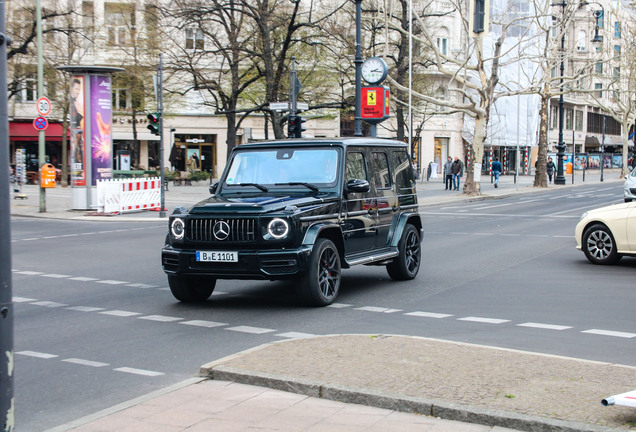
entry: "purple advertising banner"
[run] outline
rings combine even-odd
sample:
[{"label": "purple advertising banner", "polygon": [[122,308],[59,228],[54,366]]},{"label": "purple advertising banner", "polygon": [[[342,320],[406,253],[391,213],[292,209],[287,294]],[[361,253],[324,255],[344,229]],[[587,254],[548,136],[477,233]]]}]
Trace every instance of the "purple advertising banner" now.
[{"label": "purple advertising banner", "polygon": [[84,94],[85,88],[83,76],[74,76],[71,78],[70,91],[70,123],[71,137],[70,150],[71,182],[72,186],[86,186],[86,162],[85,158],[84,119],[85,115],[84,104]]},{"label": "purple advertising banner", "polygon": [[96,180],[111,179],[113,175],[113,171],[112,148],[113,148],[111,131],[112,121],[112,107],[111,76],[90,76],[91,100],[91,145],[92,167],[92,185],[96,185]]}]

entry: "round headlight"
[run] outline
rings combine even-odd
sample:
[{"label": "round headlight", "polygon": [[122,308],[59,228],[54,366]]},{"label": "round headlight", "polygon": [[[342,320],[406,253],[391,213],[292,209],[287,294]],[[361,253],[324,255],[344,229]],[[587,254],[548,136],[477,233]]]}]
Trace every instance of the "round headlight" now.
[{"label": "round headlight", "polygon": [[178,218],[174,218],[171,224],[171,233],[173,237],[174,238],[178,240],[183,239],[185,231],[185,227],[183,219]]},{"label": "round headlight", "polygon": [[275,239],[281,239],[287,236],[289,232],[289,225],[287,221],[283,219],[277,218],[270,221],[267,227],[268,234]]}]

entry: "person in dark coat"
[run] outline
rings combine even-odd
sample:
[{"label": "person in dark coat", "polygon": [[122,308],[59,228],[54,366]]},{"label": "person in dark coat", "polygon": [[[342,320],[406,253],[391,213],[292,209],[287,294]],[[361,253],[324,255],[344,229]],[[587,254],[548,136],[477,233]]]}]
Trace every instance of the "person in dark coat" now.
[{"label": "person in dark coat", "polygon": [[492,164],[492,169],[494,177],[494,187],[498,189],[498,183],[501,171],[502,171],[502,165],[496,157],[494,161]]},{"label": "person in dark coat", "polygon": [[546,169],[549,181],[549,183],[552,183],[552,179],[553,175],[556,170],[556,166],[551,157],[549,157],[546,165]]}]

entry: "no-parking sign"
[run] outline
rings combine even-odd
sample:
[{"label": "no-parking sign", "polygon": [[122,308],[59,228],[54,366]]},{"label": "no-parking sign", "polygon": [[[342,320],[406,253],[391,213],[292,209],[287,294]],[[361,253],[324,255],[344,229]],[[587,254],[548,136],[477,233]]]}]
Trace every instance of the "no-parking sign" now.
[{"label": "no-parking sign", "polygon": [[47,129],[48,127],[48,122],[46,118],[44,117],[36,117],[38,118],[34,119],[33,124],[34,128],[39,131],[43,131]]}]

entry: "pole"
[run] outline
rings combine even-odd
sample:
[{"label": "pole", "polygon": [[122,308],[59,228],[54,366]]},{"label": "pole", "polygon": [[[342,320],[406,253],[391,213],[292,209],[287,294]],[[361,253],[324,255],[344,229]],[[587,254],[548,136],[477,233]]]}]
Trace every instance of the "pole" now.
[{"label": "pole", "polygon": [[554,181],[554,184],[565,185],[565,179],[563,171],[563,159],[565,148],[565,144],[563,136],[564,120],[564,98],[563,91],[565,60],[565,11],[566,5],[565,0],[561,4],[563,13],[562,16],[562,30],[560,60],[560,91],[561,93],[559,99],[559,133],[557,149],[557,174]]},{"label": "pole", "polygon": [[[409,0],[409,11],[408,9],[409,17],[408,23],[409,29],[409,68],[408,75],[409,73],[409,78],[408,113],[409,122],[408,131],[408,135],[409,139],[408,143],[411,154],[412,161],[414,156],[413,147],[413,136],[412,132],[413,130],[412,107],[412,44],[413,46],[412,39],[413,41],[412,32],[412,0]],[[418,165],[422,163],[419,159],[417,159]]]},{"label": "pole", "polygon": [[604,180],[604,145],[605,139],[606,121],[606,117],[603,113],[602,130],[602,136],[601,151],[600,172],[600,181],[603,182]]},{"label": "pole", "polygon": [[[0,142],[5,144],[0,146],[0,220],[8,222],[0,224],[0,366],[0,423],[3,427],[4,432],[14,431],[14,379],[13,374],[14,368],[13,319],[11,253],[10,211],[10,190],[8,169],[10,161],[9,153],[8,110],[8,102],[6,97],[1,97],[0,102]],[[5,34],[5,1],[0,1],[0,91],[3,95],[7,94],[7,46],[10,40]]]},{"label": "pole", "polygon": [[160,145],[160,158],[161,170],[160,181],[161,189],[159,218],[166,218],[165,203],[165,185],[164,162],[164,153],[163,112],[163,99],[162,60],[162,55],[159,53],[158,78],[159,109]]},{"label": "pole", "polygon": [[361,49],[361,6],[362,0],[355,0],[356,4],[356,47],[354,63],[355,65],[355,106],[354,129],[354,136],[359,137],[363,137],[362,130],[361,105],[361,67],[363,63]]},{"label": "pole", "polygon": [[573,129],[572,136],[572,147],[573,151],[572,160],[572,184],[574,184],[576,165],[575,167],[576,155],[575,135],[575,131]]},{"label": "pole", "polygon": [[[37,46],[37,93],[39,98],[44,96],[44,88],[43,83],[44,79],[43,68],[43,57],[42,34],[42,12],[40,0],[36,0],[36,24]],[[45,144],[45,130],[39,130],[38,135],[38,166],[41,176],[41,168],[45,162],[46,153]],[[41,213],[46,212],[46,189],[40,186],[39,191],[39,212]]]}]

